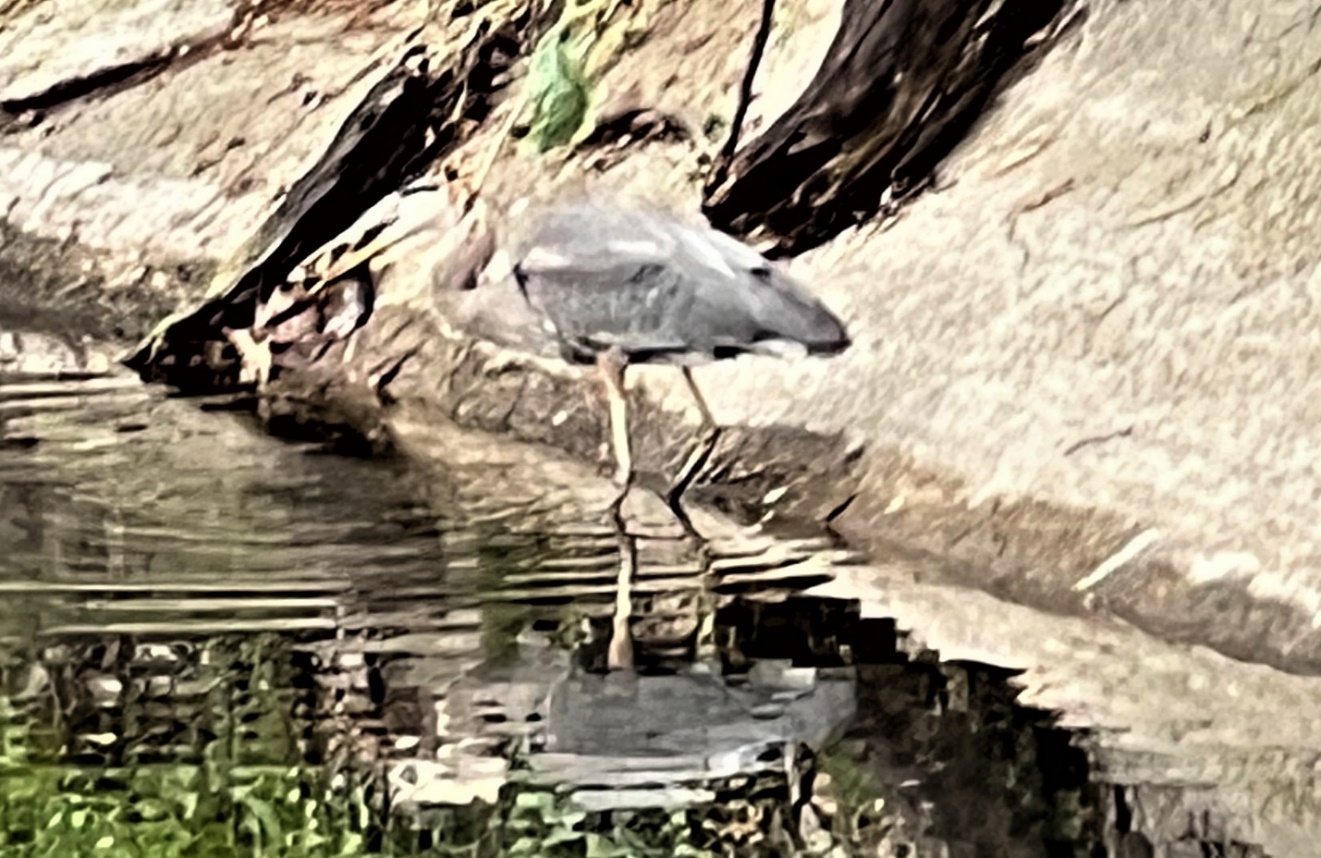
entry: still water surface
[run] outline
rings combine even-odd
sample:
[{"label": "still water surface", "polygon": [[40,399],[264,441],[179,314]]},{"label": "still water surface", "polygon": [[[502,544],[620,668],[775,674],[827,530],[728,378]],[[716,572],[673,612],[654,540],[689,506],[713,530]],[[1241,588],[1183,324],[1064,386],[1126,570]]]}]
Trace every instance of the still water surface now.
[{"label": "still water surface", "polygon": [[[531,478],[565,471],[563,463],[505,460],[455,435],[453,468],[427,471],[400,458],[360,460],[269,437],[244,411],[165,395],[118,374],[74,380],[10,371],[0,384],[0,855],[206,856],[557,855],[1099,856],[1121,839],[1111,788],[1089,781],[1086,756],[1046,713],[1017,706],[1005,673],[981,665],[944,663],[911,650],[891,622],[862,619],[854,602],[798,595],[820,572],[726,548],[740,565],[714,592],[689,549],[661,526],[643,538],[634,602],[638,674],[603,674],[618,554],[594,478]],[[695,639],[704,621],[714,624],[719,658],[696,659]]]}]

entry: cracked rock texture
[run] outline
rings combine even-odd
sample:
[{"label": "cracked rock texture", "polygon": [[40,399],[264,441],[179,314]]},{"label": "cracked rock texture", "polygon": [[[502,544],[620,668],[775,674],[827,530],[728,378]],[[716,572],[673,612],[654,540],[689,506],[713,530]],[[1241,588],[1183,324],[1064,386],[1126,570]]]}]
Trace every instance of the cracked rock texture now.
[{"label": "cracked rock texture", "polygon": [[[425,4],[399,2],[374,5],[366,12],[311,3],[297,14],[274,12],[231,32],[232,3],[137,2],[21,6],[14,18],[0,21],[0,204],[5,236],[0,245],[0,271],[13,270],[10,281],[37,277],[39,288],[8,296],[14,303],[95,317],[97,333],[139,338],[159,317],[204,289],[211,269],[238,253],[294,180],[316,160],[350,111],[396,59],[393,46],[424,20]],[[171,60],[132,85],[74,88],[69,99],[45,98],[42,108],[10,113],[11,103],[60,90],[56,72],[67,82],[96,81],[110,69],[154,60]],[[106,43],[107,27],[120,35]]]},{"label": "cracked rock texture", "polygon": [[[1318,247],[1321,38],[1306,2],[1195,0],[1180,5],[1098,2],[1075,32],[1005,93],[941,171],[937,185],[890,221],[863,227],[795,260],[790,267],[848,319],[857,345],[840,359],[773,364],[753,358],[697,369],[718,421],[733,427],[705,477],[766,493],[789,479],[805,484],[780,500],[787,513],[819,516],[858,494],[834,525],[861,549],[878,552],[893,542],[940,558],[940,575],[1063,613],[1105,609],[1161,636],[1307,673],[1321,669],[1321,535],[1313,303],[1321,292]],[[38,33],[69,47],[59,75],[81,80],[170,55],[169,67],[135,83],[54,102],[61,83],[16,54],[0,65],[4,99],[50,102],[9,116],[0,144],[0,209],[6,221],[0,272],[39,272],[45,304],[96,309],[120,334],[139,334],[158,305],[198,294],[205,269],[237,254],[289,185],[307,169],[426,15],[425,4],[391,2],[356,11],[339,4],[286,5],[216,42],[206,4],[152,4],[161,35],[141,34],[95,62],[83,60],[101,25],[22,5],[0,39]],[[394,381],[399,396],[443,398],[477,424],[595,456],[601,434],[574,384],[537,368],[478,372],[473,353],[437,342]],[[731,115],[758,4],[721,5],[724,43],[691,37],[715,20],[657,12],[656,33],[610,69],[620,110],[654,106],[692,126]],[[566,168],[509,154],[491,171],[491,196],[561,181],[611,186],[696,210],[702,162],[720,143],[700,137],[575,158]],[[775,89],[751,114],[764,125],[808,79],[838,16],[836,3],[782,2],[759,86]],[[670,375],[640,376],[637,405],[661,415],[639,440],[640,460],[664,470],[683,455],[667,437],[692,419]],[[358,348],[366,357],[396,354],[437,338],[437,327],[405,301],[381,308]],[[504,114],[498,109],[467,148],[489,145]]]},{"label": "cracked rock texture", "polygon": [[945,168],[939,185],[885,230],[861,230],[798,260],[801,271],[850,316],[859,342],[837,365],[805,368],[780,382],[717,366],[702,376],[724,391],[717,416],[730,422],[773,421],[808,412],[819,426],[861,433],[869,446],[860,498],[837,524],[853,538],[897,540],[966,564],[960,576],[1017,599],[1065,609],[1103,606],[1163,636],[1209,644],[1229,654],[1311,672],[1321,668],[1321,547],[1318,382],[1321,359],[1314,305],[1321,295],[1317,252],[1321,206],[1321,43],[1313,4],[1242,1],[1161,6],[1099,3],[1080,32],[1009,92]]}]

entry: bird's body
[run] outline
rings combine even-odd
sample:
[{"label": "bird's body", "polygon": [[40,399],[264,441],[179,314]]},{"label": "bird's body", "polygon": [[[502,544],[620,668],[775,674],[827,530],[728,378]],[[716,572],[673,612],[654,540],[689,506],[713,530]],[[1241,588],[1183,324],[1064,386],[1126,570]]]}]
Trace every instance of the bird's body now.
[{"label": "bird's body", "polygon": [[531,228],[512,250],[513,273],[526,300],[554,333],[567,357],[582,362],[608,350],[617,350],[628,363],[667,362],[687,365],[747,352],[772,351],[790,342],[812,353],[833,353],[850,344],[842,323],[808,292],[753,249],[720,232],[661,214],[593,203],[571,203],[536,212]]}]

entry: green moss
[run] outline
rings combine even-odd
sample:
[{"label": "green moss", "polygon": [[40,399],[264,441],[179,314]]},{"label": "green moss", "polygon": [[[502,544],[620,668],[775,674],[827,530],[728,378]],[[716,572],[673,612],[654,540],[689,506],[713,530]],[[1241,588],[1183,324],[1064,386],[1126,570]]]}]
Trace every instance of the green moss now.
[{"label": "green moss", "polygon": [[[362,833],[344,824],[343,814],[308,796],[304,774],[298,770],[239,770],[229,773],[230,785],[220,790],[209,789],[208,776],[202,767],[169,765],[138,768],[134,771],[87,773],[69,768],[47,767],[9,768],[0,784],[0,853],[10,858],[93,856],[103,858],[230,858],[236,856],[295,858],[344,858],[367,855]],[[124,789],[100,790],[98,780],[110,776],[123,784]]]},{"label": "green moss", "polygon": [[571,141],[586,119],[590,100],[588,86],[578,61],[570,52],[569,43],[570,30],[567,26],[561,25],[555,27],[542,38],[531,59],[530,82],[534,112],[529,136],[540,153]]}]

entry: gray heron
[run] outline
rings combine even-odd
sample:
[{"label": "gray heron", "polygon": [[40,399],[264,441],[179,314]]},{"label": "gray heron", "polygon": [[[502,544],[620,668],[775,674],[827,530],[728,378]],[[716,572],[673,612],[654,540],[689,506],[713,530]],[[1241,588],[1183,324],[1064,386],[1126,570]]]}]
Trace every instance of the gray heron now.
[{"label": "gray heron", "polygon": [[[575,364],[596,364],[609,402],[616,482],[626,488],[634,478],[623,377],[628,365],[656,363],[678,365],[697,404],[705,430],[716,427],[706,400],[692,376],[692,366],[745,353],[782,354],[789,350],[818,355],[836,354],[851,345],[844,324],[801,285],[755,250],[721,231],[664,213],[591,200],[552,204],[528,213],[527,228],[501,252],[509,254],[504,261],[526,303],[557,342],[563,358]],[[682,471],[676,485],[682,489],[691,474]],[[678,495],[671,494],[671,506],[677,506]]]}]

